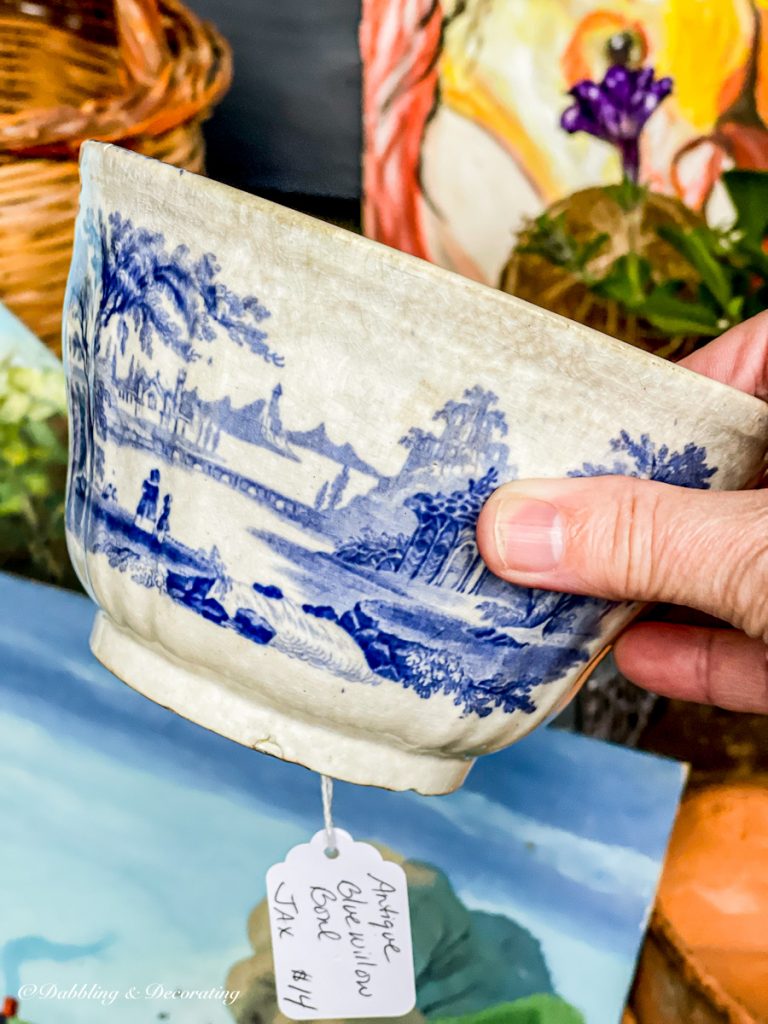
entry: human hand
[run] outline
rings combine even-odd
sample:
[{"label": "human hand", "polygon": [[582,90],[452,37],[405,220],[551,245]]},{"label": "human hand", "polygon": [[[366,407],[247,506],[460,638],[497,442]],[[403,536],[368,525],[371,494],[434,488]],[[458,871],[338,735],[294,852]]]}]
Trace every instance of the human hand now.
[{"label": "human hand", "polygon": [[[622,600],[669,603],[693,608],[731,624],[735,629],[641,621],[628,628],[614,646],[618,668],[636,684],[669,696],[744,711],[768,712],[768,490],[740,492],[701,491],[616,476],[554,480],[520,480],[500,487],[487,502],[478,520],[478,546],[491,571],[513,584]],[[768,396],[768,311],[738,326],[683,361],[688,368],[766,400]]]}]

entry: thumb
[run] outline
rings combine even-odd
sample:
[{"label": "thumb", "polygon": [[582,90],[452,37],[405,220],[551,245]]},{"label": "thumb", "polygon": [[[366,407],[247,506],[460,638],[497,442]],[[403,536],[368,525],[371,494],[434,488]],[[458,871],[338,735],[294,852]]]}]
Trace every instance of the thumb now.
[{"label": "thumb", "polygon": [[754,637],[768,636],[768,492],[709,492],[616,476],[559,480],[521,480],[501,487],[489,498],[478,520],[478,546],[491,571],[514,584],[619,600],[656,601],[687,605],[728,621]]}]

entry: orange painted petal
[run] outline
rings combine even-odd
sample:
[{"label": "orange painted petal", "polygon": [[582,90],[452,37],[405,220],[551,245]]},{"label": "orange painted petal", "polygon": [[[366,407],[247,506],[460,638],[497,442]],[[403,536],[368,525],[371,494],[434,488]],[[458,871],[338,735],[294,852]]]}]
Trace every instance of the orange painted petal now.
[{"label": "orange painted petal", "polygon": [[755,93],[755,100],[758,113],[764,124],[768,125],[768,2],[764,0],[756,0],[756,4],[759,22],[758,35],[758,52],[760,56],[758,61],[757,78]]},{"label": "orange painted petal", "polygon": [[737,167],[745,169],[764,171],[768,170],[768,130],[755,126],[749,126],[732,123],[727,123],[720,126],[719,135],[727,140],[729,152]]},{"label": "orange painted petal", "polygon": [[600,9],[589,13],[579,21],[561,57],[561,68],[567,89],[585,79],[601,79],[606,69],[605,46],[609,38],[616,33],[628,30],[635,32],[644,40],[646,53],[648,48],[646,35],[641,24],[615,11]]}]

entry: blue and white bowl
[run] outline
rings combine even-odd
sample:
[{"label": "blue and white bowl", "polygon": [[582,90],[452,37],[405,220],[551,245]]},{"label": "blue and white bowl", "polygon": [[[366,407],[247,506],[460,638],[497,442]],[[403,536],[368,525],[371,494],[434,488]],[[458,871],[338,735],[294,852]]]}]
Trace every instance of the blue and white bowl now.
[{"label": "blue and white bowl", "polygon": [[632,606],[511,587],[487,572],[474,542],[475,522],[482,504],[498,484],[516,477],[625,473],[695,487],[738,488],[763,468],[768,440],[768,407],[749,397],[489,288],[251,196],[112,146],[90,143],[83,148],[81,205],[66,303],[64,336],[72,427],[67,522],[70,552],[81,580],[100,608],[91,641],[95,655],[120,678],[155,701],[240,743],[354,782],[439,794],[460,785],[474,758],[523,736],[565,699],[636,610]]}]

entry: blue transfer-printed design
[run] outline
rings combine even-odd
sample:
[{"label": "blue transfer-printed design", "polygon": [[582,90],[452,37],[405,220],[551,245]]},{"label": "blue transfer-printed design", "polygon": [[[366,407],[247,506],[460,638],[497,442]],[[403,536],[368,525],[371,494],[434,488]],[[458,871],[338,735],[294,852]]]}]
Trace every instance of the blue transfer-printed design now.
[{"label": "blue transfer-printed design", "polygon": [[658,446],[652,442],[649,435],[643,434],[638,441],[633,440],[626,431],[621,431],[618,437],[611,440],[610,447],[615,456],[611,465],[594,465],[586,462],[580,470],[575,470],[567,474],[572,477],[603,475],[621,475],[644,478],[684,487],[706,489],[710,487],[709,479],[716,473],[716,468],[706,464],[706,450],[691,443],[687,444],[682,451],[670,452],[667,445]]},{"label": "blue transfer-printed design", "polygon": [[[282,421],[283,385],[273,381],[284,361],[269,348],[263,325],[270,312],[254,297],[239,297],[217,278],[221,271],[213,254],[196,258],[183,246],[169,251],[161,234],[138,227],[116,213],[104,221],[86,211],[79,228],[67,320],[68,373],[72,414],[68,527],[84,546],[140,586],[156,590],[185,609],[252,642],[273,647],[348,680],[375,685],[389,680],[425,698],[445,694],[467,715],[535,711],[535,689],[587,661],[586,646],[613,605],[607,601],[509,586],[487,572],[475,544],[475,523],[483,503],[499,482],[516,477],[507,443],[508,425],[494,393],[475,385],[433,413],[431,427],[414,425],[400,441],[404,453],[399,471],[389,476],[362,458],[350,442],[334,443],[322,421],[310,430],[293,430]],[[584,464],[573,476],[620,473],[705,489],[716,469],[707,465],[705,449],[689,445],[677,453],[643,435],[637,440],[624,431],[607,443],[605,464]],[[184,541],[172,492],[173,481],[195,472],[238,502],[245,521],[251,508],[261,526],[244,526],[234,557],[223,556],[229,537],[208,548]],[[194,364],[216,350],[220,338],[242,347],[272,373],[257,399],[238,407],[229,396],[205,398],[194,380]],[[248,466],[260,465],[247,449],[260,449],[281,467],[279,488],[238,469],[236,451]],[[118,494],[120,449],[146,467],[134,493]],[[270,566],[268,579],[238,580],[239,552],[251,550],[248,562]],[[319,480],[314,495],[302,492],[307,477]],[[151,359],[156,343],[167,351],[162,360]],[[259,393],[257,369],[248,384]]]},{"label": "blue transfer-printed design", "polygon": [[282,600],[284,597],[282,590],[278,587],[274,585],[265,585],[255,582],[251,585],[254,591],[263,595],[268,598],[275,600]]},{"label": "blue transfer-printed design", "polygon": [[[267,335],[261,325],[270,313],[254,296],[239,297],[217,278],[220,268],[214,255],[208,253],[194,260],[185,246],[179,246],[169,253],[162,234],[138,227],[118,213],[109,214],[108,225],[90,211],[85,217],[85,232],[91,244],[92,268],[99,287],[98,313],[95,324],[94,355],[98,355],[100,334],[115,319],[121,351],[125,351],[131,326],[137,334],[141,352],[151,357],[155,340],[170,348],[187,363],[201,358],[205,346],[224,334],[231,342],[281,366],[282,358],[267,347]],[[70,343],[85,348],[85,332],[81,323],[79,335],[70,337]],[[83,314],[82,301],[76,301],[75,313]],[[82,287],[86,290],[90,279],[85,280]],[[83,294],[87,306],[89,297]]]},{"label": "blue transfer-printed design", "polygon": [[469,480],[466,488],[448,494],[420,492],[407,497],[402,504],[416,515],[417,525],[410,537],[400,533],[395,539],[385,532],[377,537],[368,529],[358,538],[340,545],[335,554],[344,562],[400,573],[410,579],[420,579],[429,584],[448,586],[461,592],[478,592],[487,573],[474,543],[475,525],[484,502],[498,484],[498,471],[492,467],[480,481]]}]

